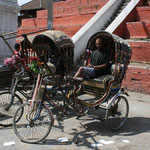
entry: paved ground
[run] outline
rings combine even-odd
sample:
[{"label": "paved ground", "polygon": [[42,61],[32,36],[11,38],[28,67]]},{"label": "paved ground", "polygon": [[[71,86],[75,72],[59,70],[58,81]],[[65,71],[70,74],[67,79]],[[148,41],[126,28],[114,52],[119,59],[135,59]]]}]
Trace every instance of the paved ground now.
[{"label": "paved ground", "polygon": [[[150,95],[141,94],[139,93],[129,92],[130,96],[128,98],[130,109],[129,117],[124,127],[120,130],[116,132],[112,132],[106,127],[105,122],[100,122],[97,120],[93,120],[90,114],[79,119],[77,119],[74,115],[70,115],[70,117],[62,121],[55,120],[55,124],[51,131],[49,135],[43,143],[35,144],[30,144],[22,143],[15,135],[11,127],[7,128],[0,127],[0,150],[27,150],[25,149],[31,150],[35,150],[33,149],[39,150],[43,149],[44,150],[85,150],[90,149],[113,150],[150,150],[150,141],[149,143],[150,135]],[[92,147],[92,144],[99,143],[99,140],[111,141],[115,142],[109,145],[104,144],[98,147]],[[4,142],[9,142],[14,140],[15,144],[10,146],[3,146]],[[63,137],[68,138],[68,142],[64,142],[62,143],[57,140]],[[89,114],[93,113],[93,116],[95,115],[95,110]],[[127,140],[124,143],[123,140]]]}]

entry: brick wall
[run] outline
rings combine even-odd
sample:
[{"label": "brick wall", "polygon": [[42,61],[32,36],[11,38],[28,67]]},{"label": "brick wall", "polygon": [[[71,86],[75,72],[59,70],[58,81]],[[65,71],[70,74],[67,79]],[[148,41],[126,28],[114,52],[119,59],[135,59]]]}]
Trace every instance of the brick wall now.
[{"label": "brick wall", "polygon": [[[77,31],[93,17],[97,11],[98,11],[110,0],[66,0],[68,1],[63,1],[54,3],[53,10],[53,16],[54,16],[53,20],[53,24],[54,30],[60,30],[72,37]],[[40,10],[42,11],[37,11],[37,18],[25,19],[22,20],[22,26],[17,30],[19,31],[18,34],[20,34],[27,33],[45,28],[47,28],[47,10]]]},{"label": "brick wall", "polygon": [[150,9],[149,4],[145,4],[147,6],[143,6],[145,1],[140,1],[140,2],[136,8],[131,12],[116,30],[114,33],[124,38],[129,39],[134,39],[129,41],[130,46],[131,44],[132,50],[132,54],[131,61],[133,66],[130,66],[127,71],[126,77],[123,82],[123,86],[125,87],[129,90],[134,91],[150,94],[150,64],[150,41],[146,38],[150,38]]},{"label": "brick wall", "polygon": [[128,89],[128,90],[133,91],[144,93],[150,94],[150,68],[146,67],[148,68],[142,68],[138,67],[138,68],[137,68],[132,67],[128,68],[126,77],[123,81],[123,86]]},{"label": "brick wall", "polygon": [[131,45],[132,49],[132,54],[131,61],[141,62],[146,63],[150,63],[150,41],[133,41],[128,43]]}]

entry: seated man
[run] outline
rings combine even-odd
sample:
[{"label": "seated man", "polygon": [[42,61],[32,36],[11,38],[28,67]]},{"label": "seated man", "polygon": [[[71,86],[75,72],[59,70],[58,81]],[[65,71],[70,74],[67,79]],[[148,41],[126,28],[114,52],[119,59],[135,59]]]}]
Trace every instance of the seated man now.
[{"label": "seated man", "polygon": [[56,66],[56,72],[54,73],[62,76],[64,76],[64,66],[63,59],[58,50],[59,49],[55,49],[54,54],[55,55],[52,55],[51,59],[50,57],[50,63],[54,64],[55,68]]},{"label": "seated man", "polygon": [[96,41],[96,45],[97,49],[93,51],[91,55],[90,62],[87,66],[88,67],[80,67],[76,74],[75,74],[74,78],[79,77],[81,77],[86,80],[88,79],[92,79],[99,76],[106,74],[106,70],[109,63],[109,57],[107,53],[107,50],[102,47],[103,46],[102,44],[102,40],[101,38],[97,38]]}]

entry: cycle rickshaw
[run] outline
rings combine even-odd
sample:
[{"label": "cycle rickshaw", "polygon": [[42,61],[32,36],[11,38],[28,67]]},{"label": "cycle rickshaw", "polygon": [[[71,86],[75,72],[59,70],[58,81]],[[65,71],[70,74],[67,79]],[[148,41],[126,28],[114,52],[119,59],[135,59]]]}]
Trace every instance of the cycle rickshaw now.
[{"label": "cycle rickshaw", "polygon": [[[65,91],[67,86],[63,86],[65,82],[65,75],[72,75],[73,67],[74,45],[70,37],[64,33],[60,31],[46,31],[35,36],[32,42],[32,49],[36,54],[37,57],[30,58],[31,64],[29,64],[29,68],[37,74],[37,79],[36,84],[33,95],[31,100],[24,104],[19,107],[16,112],[13,119],[13,124],[14,130],[17,136],[23,141],[29,143],[36,143],[41,141],[47,137],[53,125],[54,121],[52,113],[49,108],[49,104],[50,100],[48,101],[46,97],[48,97],[58,92],[58,91],[62,93],[65,108],[66,104],[66,95]],[[61,59],[60,63],[62,68],[57,72],[57,68],[50,62],[56,53],[60,56],[56,55]],[[24,117],[20,117],[22,113]],[[65,109],[61,111],[65,112]],[[46,105],[45,103],[46,100]]]},{"label": "cycle rickshaw", "polygon": [[[125,90],[125,89],[121,87],[122,82],[126,74],[126,71],[130,61],[131,55],[131,48],[129,44],[124,40],[118,36],[113,34],[111,34],[105,31],[101,31],[93,35],[89,40],[86,49],[83,61],[84,64],[87,65],[89,61],[90,57],[90,52],[94,50],[95,48],[95,40],[100,37],[101,38],[103,42],[103,46],[107,49],[107,52],[109,56],[109,65],[107,68],[107,72],[106,74],[96,78],[87,80],[82,82],[80,88],[76,93],[76,96],[78,100],[78,102],[84,106],[88,108],[92,108],[95,107],[96,109],[100,108],[106,110],[105,117],[104,115],[104,120],[106,121],[108,126],[113,130],[117,130],[121,128],[125,122],[128,116],[129,110],[129,105],[125,95],[128,96],[128,94]],[[84,108],[82,112],[80,106],[81,115],[84,114],[85,109]]]},{"label": "cycle rickshaw", "polygon": [[[87,113],[90,108],[97,107],[102,108],[106,110],[106,114],[104,119],[108,122],[109,127],[114,130],[120,129],[125,122],[128,115],[129,109],[128,101],[124,95],[128,95],[126,91],[121,87],[122,80],[124,79],[125,75],[131,56],[131,48],[128,43],[116,35],[103,31],[99,32],[95,34],[90,38],[86,49],[86,53],[95,49],[95,41],[97,37],[101,37],[105,43],[104,43],[108,50],[108,54],[110,59],[110,65],[108,68],[108,73],[98,78],[85,81],[79,78],[74,78],[69,76],[73,70],[73,54],[74,56],[73,48],[74,46],[71,39],[67,35],[62,32],[58,31],[47,31],[43,33],[36,36],[35,37],[32,44],[33,46],[33,50],[36,51],[38,58],[34,58],[33,68],[37,71],[38,75],[36,85],[32,99],[29,102],[22,105],[18,108],[14,116],[13,121],[13,125],[15,133],[23,142],[32,143],[36,143],[41,141],[45,139],[48,135],[54,122],[53,115],[51,111],[48,107],[44,102],[49,100],[47,96],[55,91],[61,92],[63,97],[64,103],[64,111],[66,104],[71,107],[76,115],[81,116]],[[48,61],[52,56],[55,49],[58,49],[60,54],[63,59],[64,71],[59,78],[54,74],[54,70],[52,65],[48,65]],[[22,118],[18,121],[18,116],[24,109],[24,114]],[[78,84],[80,88],[78,90],[74,90],[74,84]],[[84,62],[88,62],[89,56],[84,55]],[[46,88],[48,84],[52,85],[51,89]],[[44,79],[48,76],[51,76],[48,81]],[[83,97],[87,97],[84,100]],[[90,95],[92,97],[89,99]]]}]

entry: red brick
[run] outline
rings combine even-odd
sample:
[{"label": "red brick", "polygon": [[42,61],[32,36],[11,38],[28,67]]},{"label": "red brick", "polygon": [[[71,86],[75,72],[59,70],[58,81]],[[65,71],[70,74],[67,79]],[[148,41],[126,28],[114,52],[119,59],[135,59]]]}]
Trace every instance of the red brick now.
[{"label": "red brick", "polygon": [[[105,4],[110,0],[71,0],[67,1],[55,2],[53,5],[54,13],[53,11],[54,19],[54,26],[63,25],[71,25],[82,26],[89,21],[98,10]],[[47,10],[39,10],[41,11],[37,11],[37,18],[27,19],[23,19],[21,29],[18,29],[22,34],[23,30],[26,32],[27,32],[26,30],[31,30],[31,31],[35,29],[25,29],[26,28],[34,28],[47,26]],[[69,34],[72,35],[77,32],[77,31],[73,29],[72,34],[70,28]],[[80,29],[78,26],[78,30]],[[77,29],[76,26],[75,28]]]},{"label": "red brick", "polygon": [[77,25],[75,26],[54,26],[54,30],[57,30],[62,31],[71,37],[84,25]]},{"label": "red brick", "polygon": [[[102,0],[104,1],[100,0],[69,0],[71,1],[67,1],[54,3],[53,7],[53,11],[54,17],[60,17],[72,15],[86,14],[91,13],[95,13],[106,4],[109,0]],[[46,17],[46,13],[48,12],[40,11],[38,12],[37,13],[37,17],[40,18]]]},{"label": "red brick", "polygon": [[22,22],[22,27],[36,27],[35,21],[35,17],[34,19],[23,19]]},{"label": "red brick", "polygon": [[47,18],[36,18],[34,19],[23,19],[22,22],[22,27],[31,27],[33,28],[36,27],[34,28],[47,25]]},{"label": "red brick", "polygon": [[33,28],[21,28],[17,31],[19,31],[18,34],[18,35],[25,34],[37,31],[42,30],[47,28],[47,26],[46,26],[42,28],[37,27]]},{"label": "red brick", "polygon": [[145,93],[150,94],[150,83],[149,85],[150,77],[150,69],[144,68],[128,68],[126,77],[123,81],[123,87],[127,88],[128,90],[133,91]]},{"label": "red brick", "polygon": [[128,35],[126,35],[130,37],[128,38],[149,38],[150,36],[150,21],[145,21],[147,22],[130,22],[126,23],[126,27]]},{"label": "red brick", "polygon": [[47,10],[40,10],[42,11],[37,11],[37,18],[47,18]]},{"label": "red brick", "polygon": [[[57,30],[62,31],[71,37],[84,25],[77,25],[63,26],[59,25],[61,26],[54,26],[54,29],[52,30]],[[48,26],[44,26],[42,27],[33,27],[35,28],[31,27],[25,28],[21,28],[18,30],[18,32],[19,30],[18,35],[25,34],[36,31],[43,30],[41,29],[46,29],[47,27]]]},{"label": "red brick", "polygon": [[37,18],[36,20],[35,18],[35,23],[37,27],[42,27],[47,25],[47,18]]},{"label": "red brick", "polygon": [[142,62],[146,63],[144,62],[149,63],[150,61],[150,41],[148,42],[143,42],[145,41],[141,42],[140,41],[136,42],[129,42],[130,46],[131,44],[132,50],[132,55],[131,60],[133,61]]},{"label": "red brick", "polygon": [[[123,21],[119,26],[118,28],[117,26],[117,28],[113,33],[118,35],[119,36],[123,38],[130,38],[130,35],[128,29],[127,31],[126,23],[129,22],[136,22],[136,9],[134,8]],[[144,2],[144,0],[140,0],[138,4],[137,3],[137,7],[143,6]]]},{"label": "red brick", "polygon": [[136,20],[139,21],[149,21],[150,19],[150,7],[146,6],[148,7],[144,6],[146,7],[137,7],[136,10],[137,11],[136,16]]},{"label": "red brick", "polygon": [[69,16],[65,17],[61,18],[63,17],[58,18],[54,18],[54,20],[53,21],[55,22],[53,22],[55,26],[56,25],[72,25],[77,24],[75,25],[80,24],[82,24],[83,25],[87,23],[94,15],[93,14],[89,14],[87,15],[83,15]]}]

